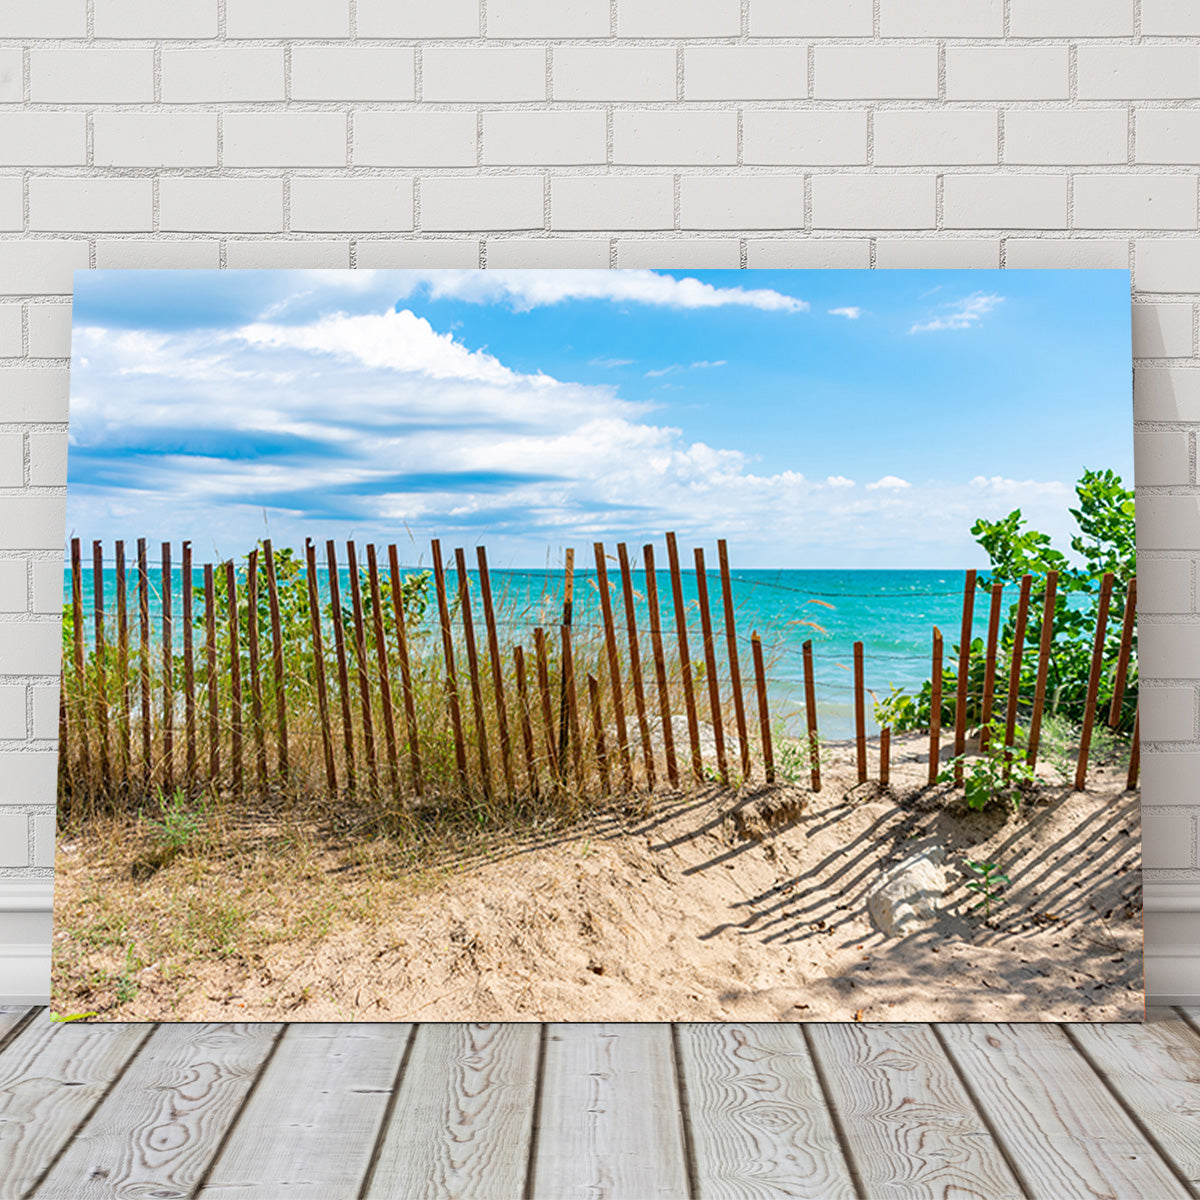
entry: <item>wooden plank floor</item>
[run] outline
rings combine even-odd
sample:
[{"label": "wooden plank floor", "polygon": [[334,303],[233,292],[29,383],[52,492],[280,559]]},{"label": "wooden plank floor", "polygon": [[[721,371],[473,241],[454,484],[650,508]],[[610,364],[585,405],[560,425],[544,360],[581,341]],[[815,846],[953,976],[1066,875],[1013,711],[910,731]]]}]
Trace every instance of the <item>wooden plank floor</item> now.
[{"label": "wooden plank floor", "polygon": [[1027,1200],[1200,1200],[1200,1009],[1154,1010],[1145,1025],[964,1024],[960,1025],[509,1025],[317,1024],[89,1025],[53,1023],[45,1009],[0,1009],[0,1200],[250,1199],[377,1200],[777,1200],[782,1197]]}]

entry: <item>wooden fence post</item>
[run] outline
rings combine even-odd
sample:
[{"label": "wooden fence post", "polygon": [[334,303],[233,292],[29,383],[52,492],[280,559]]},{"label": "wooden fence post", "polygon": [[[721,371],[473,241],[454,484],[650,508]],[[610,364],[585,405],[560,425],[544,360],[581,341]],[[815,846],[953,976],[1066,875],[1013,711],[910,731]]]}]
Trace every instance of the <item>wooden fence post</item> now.
[{"label": "wooden fence post", "polygon": [[343,736],[343,745],[346,768],[347,790],[353,797],[357,792],[357,775],[353,726],[343,614],[341,605],[339,571],[334,540],[326,540],[327,569],[339,686],[339,697]]},{"label": "wooden fence post", "polygon": [[534,629],[538,684],[540,695],[548,766],[552,778],[557,786],[560,781],[558,754],[559,739],[556,735],[553,713],[552,698],[549,677],[548,657],[544,631],[540,626]]},{"label": "wooden fence post", "polygon": [[990,739],[995,683],[997,671],[997,658],[1003,590],[1003,584],[996,582],[991,586],[989,619],[981,715],[980,750],[986,752]]},{"label": "wooden fence post", "polygon": [[271,539],[266,539],[263,545],[268,591],[268,600],[272,639],[272,655],[277,737],[277,767],[282,785],[287,789],[289,772],[289,752],[286,707],[286,682],[284,660],[284,649],[277,572]]},{"label": "wooden fence post", "polygon": [[810,780],[812,791],[819,794],[821,788],[821,783],[819,759],[819,738],[817,724],[817,711],[815,693],[813,646],[811,640],[806,640],[803,645],[803,661],[806,707],[806,721],[810,761]]},{"label": "wooden fence post", "polygon": [[1135,717],[1131,741],[1131,751],[1126,783],[1126,790],[1132,790],[1137,786],[1140,762],[1140,705],[1135,711]]},{"label": "wooden fence post", "polygon": [[957,678],[954,751],[955,759],[955,784],[960,787],[963,782],[963,768],[962,757],[965,752],[970,653],[973,630],[973,614],[977,572],[972,568],[966,572],[964,591]]},{"label": "wooden fence post", "polygon": [[[563,624],[561,628],[562,645],[561,658],[561,670],[565,685],[566,711],[561,720],[566,722],[570,730],[569,743],[571,755],[571,763],[577,779],[582,786],[583,780],[582,739],[578,706],[577,688],[573,661],[572,628],[571,624]],[[566,760],[563,756],[561,729],[560,730],[560,759],[565,774]]]},{"label": "wooden fence post", "polygon": [[182,555],[183,657],[185,700],[185,768],[186,787],[190,795],[195,791],[197,774],[196,719],[195,691],[193,609],[192,545],[189,540],[182,543]]},{"label": "wooden fence post", "polygon": [[306,577],[314,658],[314,669],[326,780],[332,799],[338,796],[338,783],[333,751],[324,660],[315,547],[311,539],[306,538],[305,548],[306,564]]},{"label": "wooden fence post", "polygon": [[480,544],[476,549],[482,602],[488,641],[488,649],[497,719],[502,767],[509,799],[514,799],[516,792],[503,672],[486,549]]},{"label": "wooden fence post", "polygon": [[455,667],[451,621],[447,599],[444,568],[442,561],[440,541],[434,538],[431,544],[446,673],[444,685],[450,714],[455,746],[456,764],[461,795],[465,798],[469,795],[470,788],[461,722],[461,715]]},{"label": "wooden fence post", "polygon": [[1129,662],[1131,656],[1136,610],[1137,581],[1134,576],[1128,582],[1125,599],[1121,640],[1113,692],[1108,721],[1110,728],[1116,728],[1119,723],[1126,685]]},{"label": "wooden fence post", "polygon": [[656,784],[655,761],[648,720],[635,608],[631,568],[626,544],[622,542],[617,547],[621,573],[623,602],[630,659],[630,670],[634,693],[642,755],[648,789],[653,791]]},{"label": "wooden fence post", "polygon": [[708,594],[704,552],[698,546],[694,551],[698,598],[701,620],[710,708],[712,720],[714,743],[721,782],[727,786],[729,782],[729,775],[725,747],[719,680]]},{"label": "wooden fence post", "polygon": [[111,787],[108,734],[109,716],[107,698],[107,674],[105,668],[106,644],[104,622],[104,572],[102,546],[98,539],[93,544],[93,578],[94,656],[96,683],[96,713],[98,732],[97,740],[98,746],[100,790],[105,793]]},{"label": "wooden fence post", "polygon": [[881,727],[879,748],[880,758],[880,774],[879,779],[881,787],[887,788],[890,781],[890,740],[891,732],[890,727]]},{"label": "wooden fence post", "polygon": [[468,578],[463,548],[456,548],[455,555],[460,607],[468,662],[468,669],[481,778],[484,798],[490,798],[492,789],[489,752],[486,723],[478,665],[478,658],[473,625]]},{"label": "wooden fence post", "polygon": [[248,659],[249,663],[252,735],[255,755],[257,787],[260,797],[267,794],[267,763],[261,685],[257,572],[258,552],[257,548],[249,553],[246,590]]},{"label": "wooden fence post", "polygon": [[218,670],[216,634],[214,570],[212,564],[205,564],[204,571],[206,641],[206,680],[208,708],[209,767],[210,785],[215,789],[220,787],[220,744],[218,690]]},{"label": "wooden fence post", "polygon": [[415,794],[420,795],[422,791],[422,772],[418,730],[417,725],[403,601],[403,591],[399,565],[397,547],[391,543],[388,548],[391,588],[397,635],[398,651],[409,753],[411,778]]},{"label": "wooden fence post", "polygon": [[244,789],[243,758],[243,725],[237,591],[235,565],[232,559],[225,563],[228,604],[228,619],[230,646],[231,722],[231,752],[233,789],[236,796],[242,797]]},{"label": "wooden fence post", "polygon": [[89,790],[93,787],[91,773],[86,692],[84,621],[82,590],[81,545],[79,538],[72,538],[70,548],[71,560],[73,648],[75,683],[75,695],[72,707],[71,724],[77,732],[79,751],[80,772]]},{"label": "wooden fence post", "polygon": [[600,600],[610,684],[613,700],[618,753],[625,789],[631,792],[633,785],[632,769],[628,738],[622,680],[616,642],[615,625],[609,588],[604,546],[602,542],[595,542],[593,547],[597,573],[597,583]]},{"label": "wooden fence post", "polygon": [[743,779],[749,778],[751,767],[750,750],[737,644],[735,613],[726,539],[719,539],[717,544],[721,582],[727,653],[729,665],[739,743],[741,770]]},{"label": "wooden fence post", "polygon": [[679,787],[679,778],[674,741],[674,736],[664,649],[653,546],[648,544],[643,547],[643,559],[646,577],[647,598],[663,744],[669,782],[672,787]]},{"label": "wooden fence post", "polygon": [[399,794],[399,775],[397,746],[389,667],[383,619],[382,596],[379,577],[376,545],[370,542],[367,546],[368,572],[372,613],[372,627],[375,644],[389,781],[392,797]]},{"label": "wooden fence post", "polygon": [[1031,769],[1036,767],[1049,667],[1053,641],[1058,572],[1051,571],[1047,573],[1039,648],[1039,657],[1034,702],[1031,717],[1026,760]]},{"label": "wooden fence post", "polygon": [[865,782],[868,777],[865,720],[864,646],[862,642],[854,642],[853,648],[854,693],[855,703],[856,749],[857,778],[859,783]]},{"label": "wooden fence post", "polygon": [[354,541],[346,541],[348,573],[350,583],[353,627],[353,647],[359,693],[368,789],[370,795],[376,798],[379,794],[379,783],[372,708],[372,700],[369,679],[369,664],[367,659],[361,585],[356,549]]},{"label": "wooden fence post", "polygon": [[[564,593],[563,614],[560,631],[563,648],[564,663],[560,676],[559,731],[558,759],[562,766],[564,778],[566,773],[568,741],[578,732],[568,694],[574,687],[573,667],[568,675],[565,664],[569,655],[570,633],[573,616],[574,548],[567,548],[565,552],[564,575]],[[578,767],[578,753],[574,759]]]},{"label": "wooden fence post", "polygon": [[1100,678],[1103,668],[1103,660],[1108,613],[1110,604],[1114,578],[1112,573],[1105,573],[1102,580],[1085,709],[1074,786],[1076,791],[1083,790],[1085,786],[1089,752],[1096,711]]},{"label": "wooden fence post", "polygon": [[153,775],[151,743],[152,732],[151,721],[149,583],[146,539],[139,538],[137,543],[139,599],[139,652],[140,702],[142,756],[142,788],[148,793]]},{"label": "wooden fence post", "polygon": [[128,785],[131,773],[131,698],[129,680],[129,639],[125,545],[123,539],[115,542],[116,572],[117,644],[117,667],[120,680],[120,716],[119,720],[120,776],[124,784]]},{"label": "wooden fence post", "polygon": [[775,783],[775,775],[772,736],[769,713],[764,661],[761,641],[757,631],[753,631],[751,636],[752,654],[755,672],[756,687],[765,778],[768,784]]},{"label": "wooden fence post", "polygon": [[599,685],[594,676],[589,673],[587,679],[597,763],[601,782],[602,794],[607,795],[610,790],[610,785],[604,727],[601,708]]},{"label": "wooden fence post", "polygon": [[1020,678],[1032,576],[1027,574],[1022,577],[1014,635],[1007,702],[1005,738],[1005,780],[1011,772],[1012,751],[1014,746],[1020,685]]},{"label": "wooden fence post", "polygon": [[539,795],[539,791],[534,738],[533,734],[523,647],[516,645],[513,650],[515,678],[527,777],[527,782],[531,796],[536,800]]},{"label": "wooden fence post", "polygon": [[672,531],[666,534],[680,665],[691,750],[692,772],[696,782],[703,782],[703,767],[689,650],[686,614],[682,591],[682,583],[676,537]]},{"label": "wooden fence post", "polygon": [[943,638],[939,629],[935,626],[933,630],[932,647],[931,703],[929,741],[928,783],[932,785],[936,782],[940,764],[940,740],[942,693]]},{"label": "wooden fence post", "polygon": [[162,582],[161,608],[162,652],[163,675],[162,682],[163,724],[163,791],[166,796],[174,791],[174,764],[173,760],[174,730],[173,633],[171,545],[168,541],[161,544]]}]

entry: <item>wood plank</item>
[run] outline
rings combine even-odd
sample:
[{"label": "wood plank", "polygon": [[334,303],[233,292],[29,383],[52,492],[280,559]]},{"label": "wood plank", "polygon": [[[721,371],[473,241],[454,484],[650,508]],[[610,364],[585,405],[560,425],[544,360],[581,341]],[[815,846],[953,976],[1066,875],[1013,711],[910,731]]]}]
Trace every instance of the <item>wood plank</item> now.
[{"label": "wood plank", "polygon": [[815,1067],[798,1025],[683,1024],[676,1027],[681,1071],[694,1152],[697,1200],[775,1200],[779,1197],[811,1197],[815,1200],[837,1200],[855,1197],[855,1188],[823,1098]]},{"label": "wood plank", "polygon": [[938,1027],[944,1044],[975,1091],[977,1101],[1018,1172],[1028,1181],[1031,1193],[1052,1200],[1059,1197],[1092,1196],[1123,1200],[1169,1200],[1189,1193],[1147,1142],[1060,1028],[1052,1025],[949,1024]]},{"label": "wood plank", "polygon": [[0,1006],[0,1048],[4,1047],[20,1028],[23,1023],[37,1014],[40,1010],[30,1006]]},{"label": "wood plank", "polygon": [[0,1200],[22,1198],[49,1167],[154,1028],[148,1025],[94,1025],[51,1021],[49,1010],[42,1008],[0,1055]]},{"label": "wood plank", "polygon": [[1142,1024],[1072,1024],[1064,1027],[1067,1034],[1133,1114],[1159,1150],[1191,1184],[1197,1195],[1200,1189],[1200,1041],[1183,1023],[1176,1020]]},{"label": "wood plank", "polygon": [[845,1143],[864,1195],[871,1197],[939,1198],[953,1196],[977,1196],[995,1200],[1016,1200],[1024,1194],[929,1025],[818,1024],[807,1027],[814,1056],[839,1119]]},{"label": "wood plank", "polygon": [[606,1200],[685,1200],[689,1191],[669,1025],[567,1024],[547,1026],[539,1128],[530,1194],[533,1200],[563,1200],[567,1197],[602,1197]]},{"label": "wood plank", "polygon": [[366,1194],[367,1200],[428,1200],[458,1197],[468,1200],[511,1200],[524,1194],[537,1076],[540,1030],[537,1024],[476,1024],[424,1024],[417,1029],[408,1063],[381,1144]]},{"label": "wood plank", "polygon": [[213,1169],[197,1195],[197,1200],[257,1200],[264,1198],[316,1197],[320,1200],[356,1200],[372,1159],[378,1133],[412,1034],[411,1024],[288,1024],[277,1048],[241,1114]]},{"label": "wood plank", "polygon": [[153,1195],[169,1200],[190,1196],[202,1178],[283,1026],[276,1024],[185,1024],[158,1027],[34,1194],[40,1200],[100,1200]]}]

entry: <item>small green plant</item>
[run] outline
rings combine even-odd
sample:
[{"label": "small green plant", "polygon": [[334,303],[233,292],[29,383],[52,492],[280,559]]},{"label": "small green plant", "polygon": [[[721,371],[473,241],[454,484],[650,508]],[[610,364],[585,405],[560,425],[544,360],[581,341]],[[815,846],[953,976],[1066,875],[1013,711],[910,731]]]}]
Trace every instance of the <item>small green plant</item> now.
[{"label": "small green plant", "polygon": [[1009,876],[999,873],[999,864],[966,859],[965,864],[975,877],[967,881],[966,887],[983,898],[971,907],[985,909],[985,917],[990,919],[992,901],[997,899],[1000,889],[999,885],[1010,883]]},{"label": "small green plant", "polygon": [[[794,739],[787,735],[782,728],[776,728],[774,737],[776,768],[778,776],[788,783],[807,786],[813,765],[813,756],[811,744],[806,734],[803,738]],[[819,767],[821,759],[820,747],[818,743],[816,758]]]},{"label": "small green plant", "polygon": [[887,727],[898,733],[904,732],[921,727],[917,700],[902,687],[892,684],[888,694],[881,700],[876,697],[874,705],[874,719],[881,728]]},{"label": "small green plant", "polygon": [[125,966],[121,974],[115,977],[115,996],[118,1004],[125,1004],[131,1002],[136,996],[140,986],[135,975],[142,965],[135,952],[135,944],[131,941],[127,946]]},{"label": "small green plant", "polygon": [[987,750],[975,759],[962,756],[949,760],[937,777],[938,782],[954,782],[957,765],[962,764],[965,800],[971,809],[981,811],[996,801],[1008,801],[1015,813],[1019,808],[1021,793],[1034,783],[1034,772],[1022,756],[1023,731],[1011,751],[1012,757],[1009,762],[1002,740],[993,729]]},{"label": "small green plant", "polygon": [[200,814],[190,808],[186,794],[182,789],[175,789],[169,803],[165,802],[160,788],[158,795],[161,819],[148,822],[155,830],[162,849],[171,854],[176,854],[186,849],[199,832],[201,823]]}]

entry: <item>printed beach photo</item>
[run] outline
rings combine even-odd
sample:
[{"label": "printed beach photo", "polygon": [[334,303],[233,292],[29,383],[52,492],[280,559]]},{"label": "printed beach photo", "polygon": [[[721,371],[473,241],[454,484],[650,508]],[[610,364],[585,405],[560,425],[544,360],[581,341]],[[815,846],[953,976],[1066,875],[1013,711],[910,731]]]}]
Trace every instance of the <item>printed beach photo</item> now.
[{"label": "printed beach photo", "polygon": [[517,270],[179,271],[79,271],[73,313],[52,1007],[59,1019],[90,1021],[1138,1021],[1144,1015],[1129,272],[1119,271],[819,271]]}]

